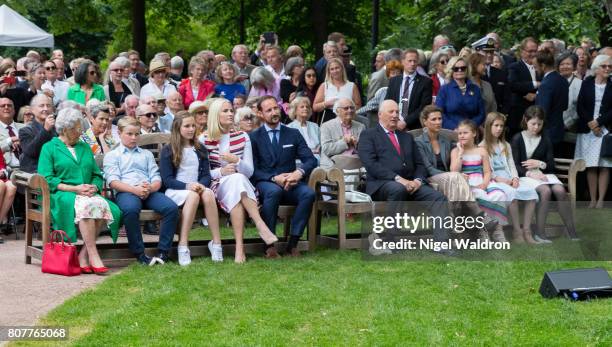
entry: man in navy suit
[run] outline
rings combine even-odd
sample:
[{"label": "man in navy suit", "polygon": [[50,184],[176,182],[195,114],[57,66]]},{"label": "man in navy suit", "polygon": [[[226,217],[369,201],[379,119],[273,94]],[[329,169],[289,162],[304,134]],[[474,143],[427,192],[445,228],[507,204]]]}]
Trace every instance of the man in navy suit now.
[{"label": "man in navy suit", "polygon": [[[554,57],[553,53],[547,50],[537,52],[536,59],[536,68],[543,77],[536,96],[535,104],[543,108],[545,112],[546,124],[544,128],[553,145],[558,145],[563,141],[565,128],[564,124],[563,115],[564,111],[568,108],[568,102],[569,86],[568,81],[557,72],[554,67]],[[560,146],[554,146],[556,152]]]},{"label": "man in navy suit", "polygon": [[[287,248],[287,254],[294,256],[299,256],[297,244],[307,224],[315,197],[314,191],[303,181],[317,165],[317,161],[299,131],[280,124],[281,110],[273,96],[264,96],[259,100],[257,105],[259,114],[264,120],[264,125],[250,133],[253,154],[254,170],[251,180],[258,190],[262,201],[262,217],[271,231],[275,233],[278,208],[281,203],[285,204],[296,205],[296,209],[291,221],[291,233]],[[275,248],[272,244],[266,251],[266,258],[275,258],[279,256]],[[300,159],[302,164],[301,168],[296,168],[296,159]]]},{"label": "man in navy suit", "polygon": [[[422,201],[432,215],[444,218],[449,215],[447,199],[443,194],[435,190],[426,183],[427,172],[412,135],[397,130],[399,119],[399,108],[396,102],[392,100],[384,100],[379,109],[379,122],[378,126],[364,130],[361,134],[358,146],[358,154],[367,172],[366,191],[375,201],[388,201],[392,202],[407,201]],[[434,231],[434,240],[439,241],[446,241],[449,237],[448,232],[439,225]],[[389,213],[399,212],[395,202],[395,207],[391,207]]]},{"label": "man in navy suit", "polygon": [[404,71],[402,76],[396,76],[390,79],[385,99],[390,100],[394,100],[400,107],[400,121],[398,127],[400,130],[421,128],[419,114],[425,106],[432,103],[433,84],[431,79],[427,77],[419,75],[416,71],[418,64],[418,50],[410,48],[403,52],[402,63],[404,67]]},{"label": "man in navy suit", "polygon": [[535,54],[537,53],[538,43],[534,38],[528,37],[521,42],[520,51],[521,60],[511,64],[508,68],[508,80],[512,94],[511,102],[509,112],[508,125],[509,131],[508,135],[510,138],[516,133],[520,132],[521,128],[520,124],[524,113],[526,109],[534,104],[536,93],[540,83],[535,67]]}]

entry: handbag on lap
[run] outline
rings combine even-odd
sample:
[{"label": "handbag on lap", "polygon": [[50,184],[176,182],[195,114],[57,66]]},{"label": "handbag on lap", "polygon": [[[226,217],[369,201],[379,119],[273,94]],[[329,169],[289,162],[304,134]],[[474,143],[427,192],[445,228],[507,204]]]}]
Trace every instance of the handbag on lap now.
[{"label": "handbag on lap", "polygon": [[76,246],[69,242],[64,241],[67,237],[66,233],[61,230],[55,230],[51,232],[51,238],[50,242],[44,245],[43,251],[41,271],[44,273],[56,274],[66,276],[75,276],[81,274]]}]

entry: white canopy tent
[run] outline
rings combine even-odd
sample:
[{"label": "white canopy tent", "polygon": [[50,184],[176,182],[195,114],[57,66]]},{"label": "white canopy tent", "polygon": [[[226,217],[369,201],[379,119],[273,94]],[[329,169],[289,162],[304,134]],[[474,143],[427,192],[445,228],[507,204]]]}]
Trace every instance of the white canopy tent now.
[{"label": "white canopy tent", "polygon": [[0,46],[36,47],[48,47],[52,48],[54,45],[54,39],[53,35],[46,32],[16,12],[6,5],[2,5],[0,8]]}]

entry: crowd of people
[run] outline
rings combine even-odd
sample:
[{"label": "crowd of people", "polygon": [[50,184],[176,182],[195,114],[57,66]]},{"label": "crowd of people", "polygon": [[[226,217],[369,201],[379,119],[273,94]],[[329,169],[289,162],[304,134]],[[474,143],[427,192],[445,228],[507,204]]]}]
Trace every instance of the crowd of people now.
[{"label": "crowd of people", "polygon": [[[6,226],[17,189],[8,178],[17,170],[43,175],[50,185],[53,228],[64,230],[73,241],[79,231],[85,244],[79,255],[82,273],[103,273],[107,271],[95,247],[99,231],[108,230],[115,241],[124,232],[137,261],[148,266],[168,262],[175,230],[179,229],[178,260],[182,266],[191,263],[188,235],[200,206],[213,239],[208,245],[213,261],[223,261],[219,219],[220,210],[229,216],[236,241],[235,262],[245,262],[243,239],[246,218],[250,217],[266,246],[265,257],[279,258],[275,231],[279,204],[296,205],[285,255],[300,256],[297,246],[311,212],[316,193],[304,182],[315,167],[331,169],[340,158],[359,159],[366,173],[364,191],[376,201],[423,201],[435,216],[457,213],[457,203],[463,203],[472,215],[485,217],[486,225],[477,237],[505,241],[504,226],[512,223],[513,242],[535,244],[552,242],[544,236],[544,226],[551,199],[557,199],[570,239],[578,239],[564,187],[554,173],[554,157],[585,159],[591,208],[603,208],[612,162],[608,132],[612,122],[612,47],[598,48],[588,38],[573,47],[557,39],[539,41],[529,36],[511,49],[504,49],[498,34],[492,33],[465,47],[455,47],[445,35],[435,36],[431,50],[392,48],[378,53],[365,90],[362,75],[351,60],[352,48],[343,34],[334,31],[323,45],[323,57],[308,65],[301,47],[292,44],[285,50],[278,45],[278,38],[262,37],[253,53],[242,43],[233,47],[229,58],[218,52],[201,50],[186,63],[184,58],[159,51],[146,65],[134,49],[109,58],[106,72],[90,58],[79,57],[66,64],[62,50],[53,50],[51,57],[32,50],[20,59],[0,58],[0,223]],[[160,224],[145,223],[145,231],[160,235],[157,255],[145,255],[139,213],[145,207],[161,214]],[[139,135],[154,133],[170,133],[170,143],[164,146],[157,160],[146,146],[138,146]],[[448,230],[434,229],[434,239],[445,240],[450,237]],[[115,192],[112,201],[104,192],[105,185]],[[525,205],[524,218],[520,220],[519,205]],[[93,157],[103,155],[103,168]],[[412,136],[410,130],[423,129],[419,136]],[[536,216],[535,231],[531,221]]]}]

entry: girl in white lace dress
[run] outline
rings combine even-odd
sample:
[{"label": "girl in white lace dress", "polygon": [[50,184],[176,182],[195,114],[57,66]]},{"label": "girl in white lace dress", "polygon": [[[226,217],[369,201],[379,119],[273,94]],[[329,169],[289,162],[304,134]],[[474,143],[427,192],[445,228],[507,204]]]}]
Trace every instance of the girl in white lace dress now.
[{"label": "girl in white lace dress", "polygon": [[245,218],[245,211],[253,220],[260,235],[267,244],[272,244],[279,239],[271,232],[259,214],[255,189],[249,180],[254,170],[252,152],[249,135],[242,131],[233,131],[233,110],[232,105],[227,99],[219,98],[212,103],[209,110],[207,131],[200,136],[200,141],[204,143],[209,154],[212,180],[211,186],[222,209],[229,214],[234,232],[236,243],[235,261],[241,263],[245,261],[243,242],[243,237]]}]

